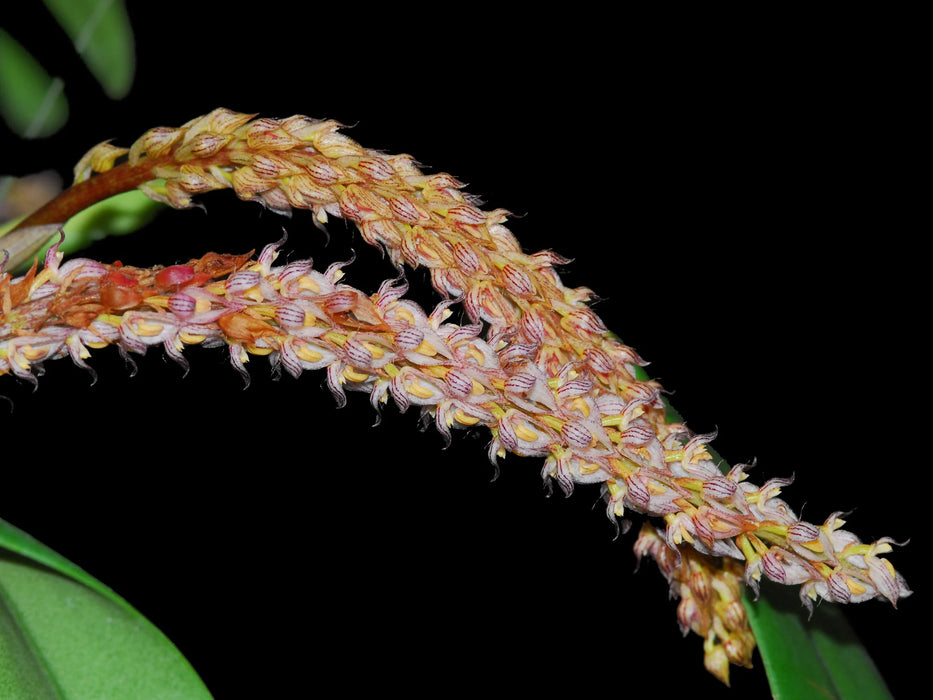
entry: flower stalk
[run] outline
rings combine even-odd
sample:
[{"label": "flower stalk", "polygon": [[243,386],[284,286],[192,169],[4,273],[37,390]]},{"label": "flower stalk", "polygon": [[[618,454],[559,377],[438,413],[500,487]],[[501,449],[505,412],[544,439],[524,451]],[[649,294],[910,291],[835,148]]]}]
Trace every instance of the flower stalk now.
[{"label": "flower stalk", "polygon": [[[23,277],[0,276],[0,370],[33,382],[37,365],[64,355],[85,368],[90,349],[116,343],[124,352],[142,352],[158,344],[183,365],[183,349],[192,344],[226,346],[232,366],[248,380],[245,364],[251,355],[267,355],[276,369],[298,376],[305,370],[325,369],[329,387],[341,405],[347,390],[366,391],[377,408],[391,399],[403,410],[416,405],[448,440],[452,429],[484,425],[490,432],[489,456],[493,461],[510,453],[543,458],[543,477],[569,494],[577,484],[600,484],[610,519],[628,528],[628,511],[649,517],[635,545],[637,555],[653,557],[680,601],[680,626],[703,637],[707,669],[727,683],[729,663],[748,666],[755,643],[739,600],[746,584],[756,595],[761,577],[800,588],[801,601],[809,608],[818,599],[848,604],[882,596],[894,605],[911,591],[884,555],[892,551],[890,538],[862,544],[835,512],[820,525],[800,520],[778,494],[791,480],[773,478],[760,487],[748,482],[745,464],[722,474],[705,447],[715,436],[693,434],[681,423],[668,424],[660,384],[637,378],[641,357],[611,334],[587,304],[592,292],[563,285],[556,267],[567,262],[549,250],[526,255],[506,225],[506,210],[483,211],[450,174],[423,174],[408,155],[386,155],[364,148],[339,131],[340,124],[297,116],[275,121],[220,109],[177,128],[153,128],[127,149],[100,143],[75,168],[76,185],[20,225],[35,226],[62,221],[93,201],[135,187],[172,207],[185,208],[202,192],[225,188],[278,212],[308,208],[322,227],[334,215],[354,222],[367,242],[384,248],[397,266],[427,267],[442,301],[430,313],[406,298],[404,277],[385,281],[372,296],[343,283],[340,264],[318,273],[308,261],[275,267],[276,244],[257,257],[210,254],[184,265],[146,270],[77,259],[63,263],[53,246],[40,273],[35,266]],[[456,303],[468,314],[465,326],[447,323]]]}]

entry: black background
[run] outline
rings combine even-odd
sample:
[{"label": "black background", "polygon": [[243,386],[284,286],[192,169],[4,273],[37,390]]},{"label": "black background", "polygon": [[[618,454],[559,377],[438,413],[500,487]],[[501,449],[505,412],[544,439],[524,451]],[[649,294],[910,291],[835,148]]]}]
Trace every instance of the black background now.
[{"label": "black background", "polygon": [[[916,335],[928,319],[915,220],[919,131],[910,35],[896,18],[609,17],[560,10],[506,18],[476,7],[450,19],[423,8],[379,12],[271,3],[242,10],[190,3],[176,13],[132,2],[138,62],[134,90],[119,103],[106,98],[42,8],[30,7],[3,23],[67,83],[71,120],[56,136],[26,145],[2,131],[2,171],[16,175],[52,167],[64,176],[89,147],[107,138],[126,146],[152,125],[176,126],[217,106],[278,117],[301,113],[351,124],[350,135],[368,147],[412,154],[430,170],[452,172],[487,204],[515,212],[510,226],[527,251],[550,248],[572,259],[563,279],[595,290],[602,320],[647,359],[694,431],[720,431],[714,445],[729,462],[759,460],[751,480],[796,475],[785,496],[811,522],[847,510],[849,526],[866,541],[886,535],[911,544],[891,557],[917,593],[896,610],[875,601],[846,611],[897,696],[906,695],[918,662],[926,592],[920,574],[928,424],[918,402],[927,376]],[[596,491],[582,488],[570,499],[544,497],[537,460],[506,459],[495,482],[483,434],[459,434],[448,450],[434,431],[420,433],[415,414],[386,410],[380,426],[362,394],[337,411],[319,373],[273,382],[264,359],[253,359],[248,390],[220,352],[189,350],[189,375],[154,350],[140,359],[134,377],[115,351],[96,352],[97,383],[67,361],[50,364],[36,391],[10,377],[0,378],[0,391],[15,407],[4,419],[0,515],[64,554],[127,598],[175,641],[219,699],[264,686],[269,696],[338,683],[350,690],[571,690],[581,697],[645,687],[662,698],[690,690],[718,692],[720,685],[702,669],[701,641],[678,633],[672,600],[652,563],[634,574],[633,532],[615,541]],[[98,243],[82,255],[137,265],[180,263],[210,250],[239,254],[274,241],[287,229],[289,258],[312,256],[319,268],[357,254],[346,281],[371,292],[393,269],[339,220],[327,241],[303,211],[285,220],[223,192],[204,197],[205,211],[166,212],[147,231]],[[758,657],[755,670],[732,669],[735,697],[765,697],[768,688]],[[421,273],[411,273],[416,295],[429,299]]]}]

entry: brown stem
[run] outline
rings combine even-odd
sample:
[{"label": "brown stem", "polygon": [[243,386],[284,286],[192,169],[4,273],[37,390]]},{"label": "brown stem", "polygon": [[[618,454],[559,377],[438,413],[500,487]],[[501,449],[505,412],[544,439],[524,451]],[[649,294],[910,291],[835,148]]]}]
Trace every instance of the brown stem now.
[{"label": "brown stem", "polygon": [[[159,158],[145,158],[133,166],[127,160],[103,173],[97,173],[88,179],[70,186],[56,197],[18,223],[11,231],[32,226],[55,224],[62,224],[75,215],[92,205],[111,197],[137,188],[142,184],[158,177],[155,173],[160,165],[178,166],[170,154]],[[225,151],[191,162],[203,167],[214,165],[227,166],[230,162],[230,154]]]},{"label": "brown stem", "polygon": [[104,173],[97,174],[90,178],[71,186],[16,225],[12,230],[35,226],[51,224],[61,224],[88,207],[115,195],[134,189],[143,183],[154,178],[153,174],[154,162],[147,159],[133,167],[125,162]]}]

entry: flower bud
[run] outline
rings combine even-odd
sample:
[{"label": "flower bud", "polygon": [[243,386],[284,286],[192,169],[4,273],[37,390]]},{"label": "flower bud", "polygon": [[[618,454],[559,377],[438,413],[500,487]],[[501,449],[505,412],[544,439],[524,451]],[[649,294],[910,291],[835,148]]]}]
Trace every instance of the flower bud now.
[{"label": "flower bud", "polygon": [[716,476],[704,481],[702,487],[704,497],[711,500],[718,501],[727,501],[733,497],[739,487],[736,482],[724,476]]},{"label": "flower bud", "polygon": [[191,296],[181,292],[178,292],[169,297],[168,304],[169,309],[180,318],[186,319],[194,315],[196,308],[196,300]]},{"label": "flower bud", "polygon": [[455,396],[464,397],[470,394],[473,389],[473,380],[461,370],[455,369],[448,371],[445,377],[445,381]]}]

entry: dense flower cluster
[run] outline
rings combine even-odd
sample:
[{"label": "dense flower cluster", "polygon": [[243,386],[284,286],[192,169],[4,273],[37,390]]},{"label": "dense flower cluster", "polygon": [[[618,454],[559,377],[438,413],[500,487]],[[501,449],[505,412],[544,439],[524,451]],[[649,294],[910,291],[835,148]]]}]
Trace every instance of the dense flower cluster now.
[{"label": "dense flower cluster", "polygon": [[[376,407],[391,398],[403,409],[417,405],[446,437],[452,428],[484,425],[491,431],[490,458],[512,453],[543,458],[543,474],[569,493],[576,484],[600,483],[613,521],[633,511],[654,519],[639,537],[635,551],[655,559],[681,601],[678,613],[682,627],[704,637],[707,668],[726,681],[729,662],[747,665],[755,644],[740,605],[742,581],[756,590],[762,577],[801,588],[801,600],[809,607],[817,598],[846,603],[882,596],[894,604],[911,591],[883,555],[892,549],[888,538],[866,545],[845,529],[837,512],[820,525],[802,521],[778,495],[789,480],[772,479],[760,487],[747,482],[744,464],[723,475],[705,448],[713,436],[691,434],[683,424],[668,423],[658,383],[638,377],[639,355],[614,337],[587,305],[590,290],[565,288],[555,268],[565,261],[549,251],[526,255],[506,225],[506,211],[484,212],[451,175],[422,173],[409,156],[391,156],[364,149],[339,131],[339,124],[298,116],[277,121],[219,110],[177,129],[152,129],[126,150],[105,143],[92,149],[76,168],[77,188],[125,167],[142,191],[173,206],[188,207],[194,194],[230,187],[243,199],[257,200],[275,211],[309,208],[322,225],[333,215],[353,221],[367,241],[385,248],[395,263],[427,267],[442,300],[430,314],[405,297],[404,278],[388,280],[371,296],[342,284],[339,264],[318,273],[308,261],[274,267],[275,247],[268,247],[257,260],[211,254],[190,264],[149,270],[104,265],[80,259],[61,264],[53,251],[42,270],[17,279],[1,276],[0,371],[31,379],[35,365],[66,354],[83,366],[89,348],[112,343],[135,353],[157,344],[182,363],[181,349],[193,343],[226,345],[233,365],[243,373],[248,354],[270,355],[274,365],[296,376],[309,369],[326,369],[328,385],[341,403],[347,390],[367,391]],[[453,304],[460,304],[471,322],[461,326],[446,322]]]},{"label": "dense flower cluster", "polygon": [[672,595],[680,600],[677,611],[678,620],[684,635],[691,630],[704,639],[705,663],[708,670],[719,678],[727,679],[729,663],[750,667],[755,640],[749,628],[745,609],[741,602],[742,583],[742,566],[737,560],[727,557],[715,559],[683,544],[675,548],[670,547],[663,531],[646,522],[642,527],[635,545],[635,553],[639,560],[646,555],[653,558],[670,584]]}]

